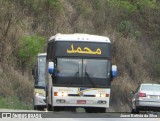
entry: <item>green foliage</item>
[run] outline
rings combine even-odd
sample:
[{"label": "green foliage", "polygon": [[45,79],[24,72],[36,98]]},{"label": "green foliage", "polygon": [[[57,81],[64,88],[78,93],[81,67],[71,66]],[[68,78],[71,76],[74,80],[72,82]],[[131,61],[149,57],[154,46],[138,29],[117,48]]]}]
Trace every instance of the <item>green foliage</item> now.
[{"label": "green foliage", "polygon": [[24,0],[24,5],[27,6],[28,6],[28,8],[32,10],[36,10],[40,8],[37,6],[39,6],[39,2],[38,4],[37,0]]},{"label": "green foliage", "polygon": [[20,59],[25,66],[31,66],[34,62],[35,61],[34,57],[40,52],[42,52],[45,46],[45,38],[43,37],[38,36],[34,35],[32,36],[26,36],[22,37],[22,39],[20,41],[20,45],[18,55]]},{"label": "green foliage", "polygon": [[58,11],[60,11],[61,7],[61,5],[60,0],[45,0],[46,5],[49,7],[53,7]]},{"label": "green foliage", "polygon": [[156,8],[157,4],[157,0],[135,0],[135,5],[140,8],[142,8],[146,6],[147,7],[152,8]]},{"label": "green foliage", "polygon": [[102,4],[103,2],[99,0],[92,0],[93,9],[98,10],[102,8]]},{"label": "green foliage", "polygon": [[155,9],[157,5],[157,0],[111,0],[109,1],[111,5],[117,6],[123,9],[124,11],[125,9],[125,12],[131,13],[136,11],[137,10],[145,9],[143,8],[146,7],[150,8]]},{"label": "green foliage", "polygon": [[133,5],[130,1],[126,0],[111,0],[109,1],[111,5],[117,6],[123,9],[127,12],[130,13],[135,11],[136,10],[136,6]]},{"label": "green foliage", "polygon": [[119,32],[126,32],[124,31],[130,32],[131,30],[131,23],[128,21],[125,20],[121,22],[119,26]]},{"label": "green foliage", "polygon": [[78,13],[80,14],[84,14],[84,13],[86,10],[85,6],[85,2],[82,0],[77,0],[79,1],[75,2],[75,6],[77,10]]},{"label": "green foliage", "polygon": [[32,109],[32,105],[31,104],[27,104],[19,101],[20,100],[16,97],[0,97],[0,108],[11,109],[20,109],[31,110]]},{"label": "green foliage", "polygon": [[134,30],[134,28],[131,21],[129,21],[125,20],[121,22],[118,27],[118,31],[123,34],[124,37],[128,37],[130,34],[131,36],[130,37],[132,37],[137,39],[139,39],[137,38],[141,36],[141,32],[137,30]]},{"label": "green foliage", "polygon": [[135,38],[136,39],[137,39],[141,36],[141,32],[137,30],[137,32],[136,30],[133,34]]},{"label": "green foliage", "polygon": [[43,11],[45,12],[47,7],[47,11],[48,10],[52,8],[55,10],[53,11],[59,12],[61,9],[61,4],[60,0],[20,0],[21,5],[23,2],[23,6],[28,8],[30,13],[32,12],[33,14],[33,12],[37,14]]}]

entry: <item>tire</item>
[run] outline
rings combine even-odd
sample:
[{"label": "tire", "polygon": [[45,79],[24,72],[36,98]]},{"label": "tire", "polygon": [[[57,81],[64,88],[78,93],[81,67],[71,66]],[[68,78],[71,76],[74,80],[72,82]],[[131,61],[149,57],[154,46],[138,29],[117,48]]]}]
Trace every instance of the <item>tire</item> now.
[{"label": "tire", "polygon": [[136,108],[137,109],[133,109],[132,108],[131,113],[135,114],[139,114],[139,110]]},{"label": "tire", "polygon": [[106,112],[106,108],[98,108],[98,113],[105,113]]},{"label": "tire", "polygon": [[52,110],[56,112],[62,111],[63,110],[62,107],[52,107]]},{"label": "tire", "polygon": [[34,106],[34,110],[37,110],[37,106]]},{"label": "tire", "polygon": [[70,111],[72,112],[76,112],[76,108],[75,107],[71,107]]},{"label": "tire", "polygon": [[47,104],[47,109],[48,111],[52,111],[52,106],[49,104]]},{"label": "tire", "polygon": [[132,109],[131,112],[133,114],[135,114],[136,110],[134,109]]},{"label": "tire", "polygon": [[46,107],[48,111],[52,111],[52,107],[48,102],[48,97],[46,97]]},{"label": "tire", "polygon": [[84,108],[86,113],[93,113],[93,110],[89,107],[85,107],[87,108]]},{"label": "tire", "polygon": [[44,107],[42,106],[34,106],[34,110],[38,110],[43,111],[44,109]]}]

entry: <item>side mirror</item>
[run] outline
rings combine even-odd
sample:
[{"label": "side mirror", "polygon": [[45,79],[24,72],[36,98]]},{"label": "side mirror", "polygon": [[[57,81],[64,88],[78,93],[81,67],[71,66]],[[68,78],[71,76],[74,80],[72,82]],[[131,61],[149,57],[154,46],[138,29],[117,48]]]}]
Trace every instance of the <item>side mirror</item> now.
[{"label": "side mirror", "polygon": [[116,65],[112,65],[112,76],[113,78],[117,77],[117,66]]},{"label": "side mirror", "polygon": [[55,73],[54,72],[54,62],[49,62],[48,65],[48,72],[51,74]]}]

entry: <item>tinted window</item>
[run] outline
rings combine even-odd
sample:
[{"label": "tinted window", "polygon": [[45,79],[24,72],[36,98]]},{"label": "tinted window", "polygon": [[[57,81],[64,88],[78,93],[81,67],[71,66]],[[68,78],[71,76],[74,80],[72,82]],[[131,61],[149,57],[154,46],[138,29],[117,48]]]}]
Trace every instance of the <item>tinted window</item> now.
[{"label": "tinted window", "polygon": [[80,74],[82,72],[79,70],[83,70],[81,69],[82,65],[81,67],[82,63],[82,60],[80,59],[71,59],[67,58],[69,59],[65,58],[61,58],[57,59],[58,63],[57,61],[58,76],[67,77],[74,77],[76,73],[80,73],[78,75],[82,75]]},{"label": "tinted window", "polygon": [[58,75],[61,76],[70,77],[74,77],[77,73],[78,77],[84,77],[86,73],[91,77],[96,78],[106,78],[110,77],[110,62],[108,60],[94,59],[80,59],[64,58],[59,58],[57,59],[57,63]]},{"label": "tinted window", "polygon": [[84,63],[83,61],[84,65],[84,71],[88,73],[90,77],[102,78],[106,78],[110,76],[110,70],[109,72],[110,67],[110,63],[106,60],[100,60],[88,59],[84,59]]}]

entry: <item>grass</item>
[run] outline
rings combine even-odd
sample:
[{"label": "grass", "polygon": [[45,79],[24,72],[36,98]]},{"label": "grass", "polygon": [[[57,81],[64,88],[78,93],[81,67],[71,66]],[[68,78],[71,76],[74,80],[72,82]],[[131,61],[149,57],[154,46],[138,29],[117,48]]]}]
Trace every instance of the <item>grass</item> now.
[{"label": "grass", "polygon": [[32,80],[31,80],[26,76],[22,75],[19,71],[14,70],[12,67],[8,68],[7,68],[4,66],[0,65],[0,108],[11,109],[19,109],[28,110],[32,109],[33,89],[33,84]]},{"label": "grass", "polygon": [[0,97],[0,108],[9,109],[15,109],[28,110],[32,110],[33,108],[34,107],[30,104],[27,104],[23,102],[22,102],[17,98],[19,97]]}]

